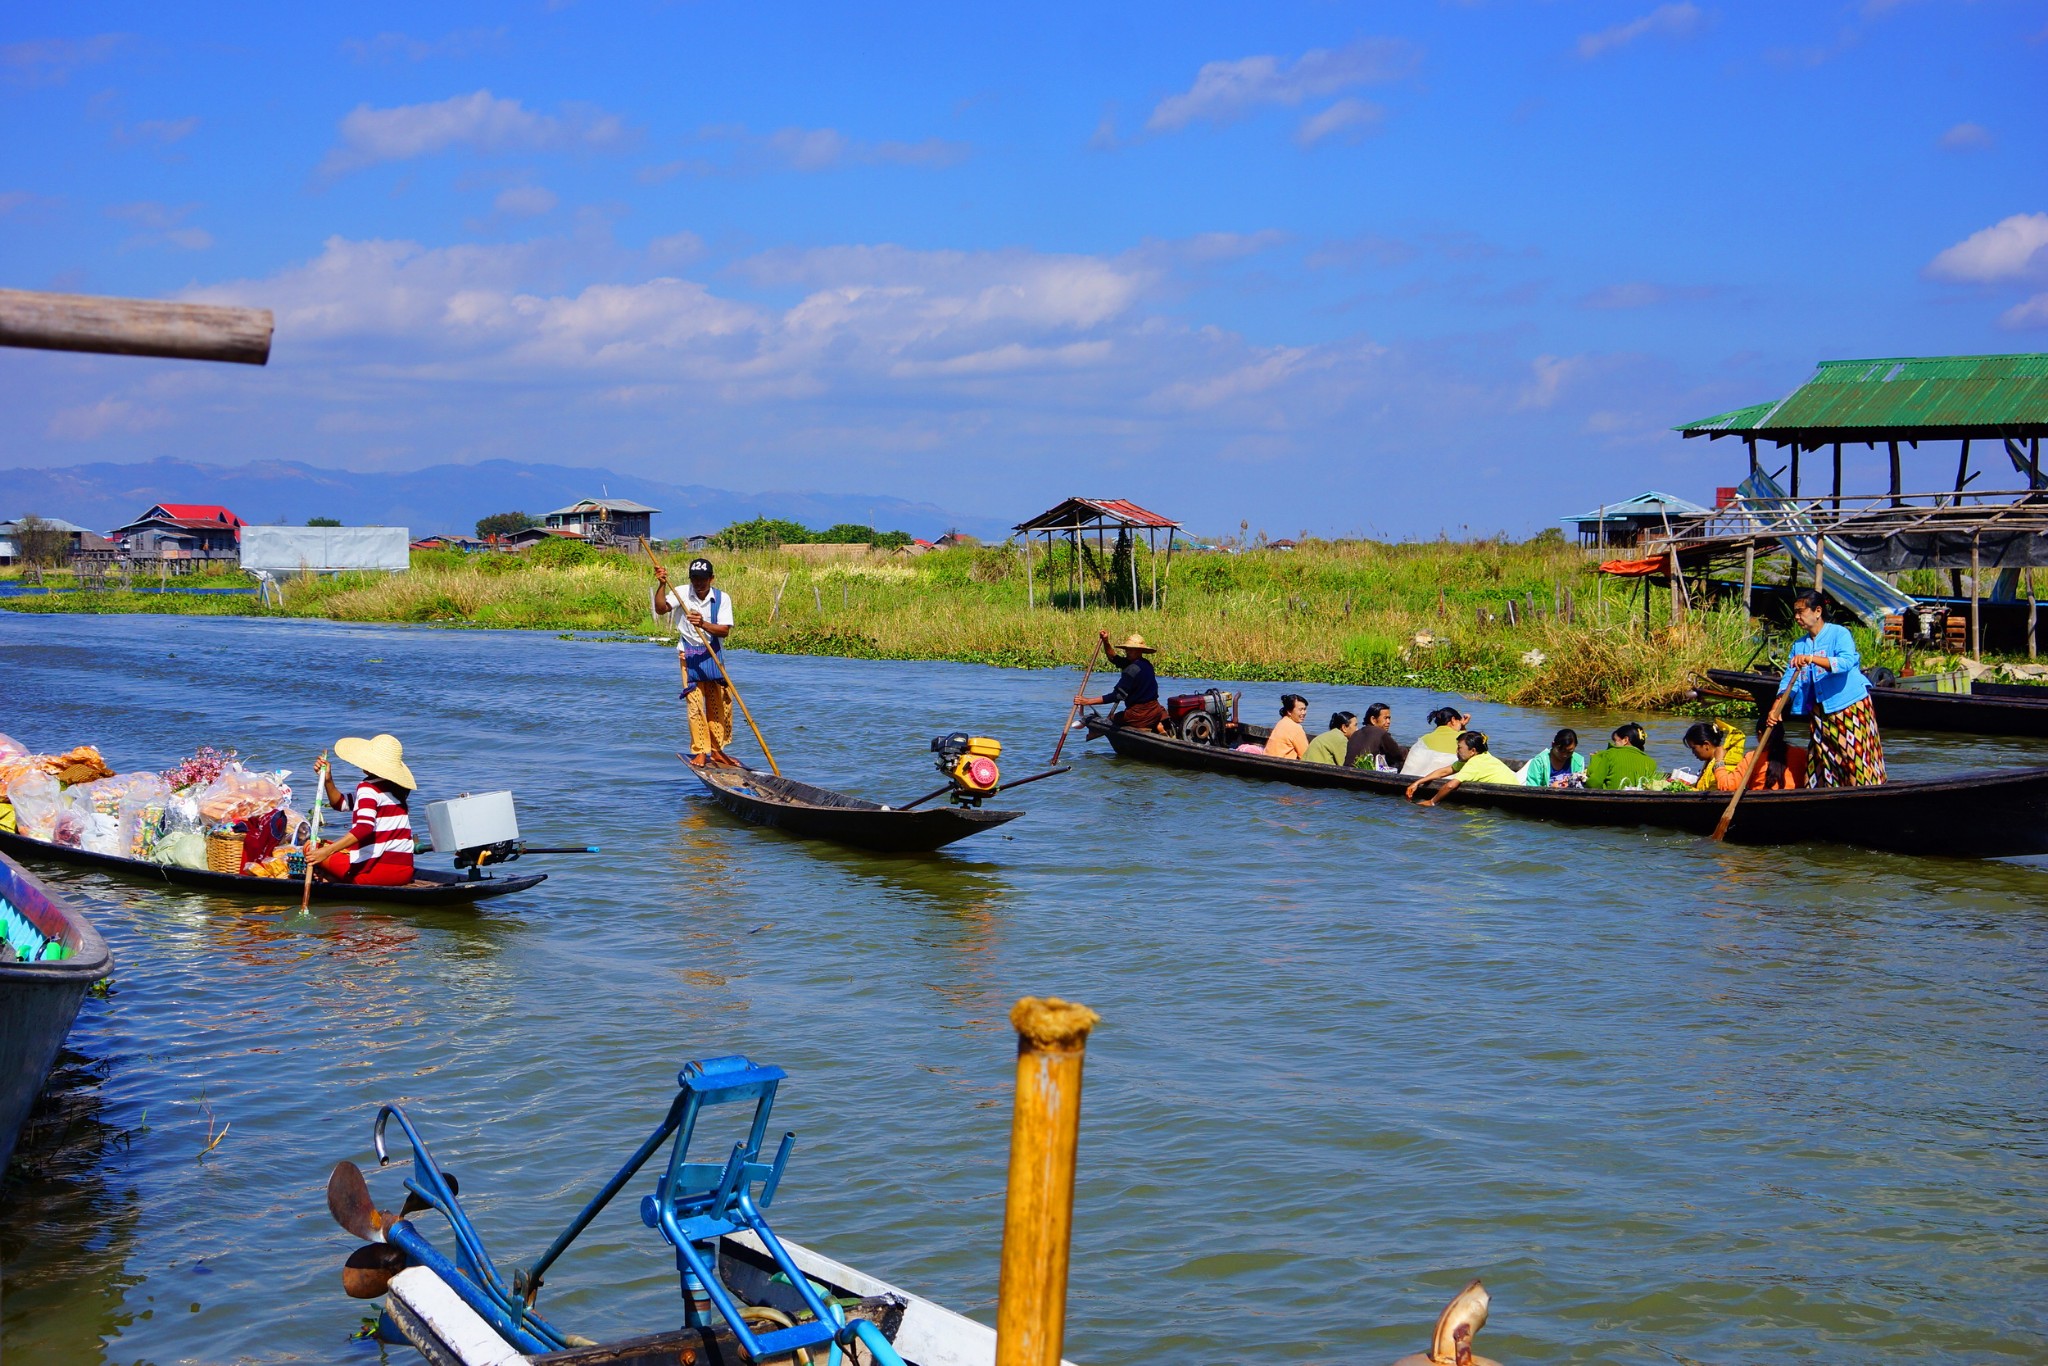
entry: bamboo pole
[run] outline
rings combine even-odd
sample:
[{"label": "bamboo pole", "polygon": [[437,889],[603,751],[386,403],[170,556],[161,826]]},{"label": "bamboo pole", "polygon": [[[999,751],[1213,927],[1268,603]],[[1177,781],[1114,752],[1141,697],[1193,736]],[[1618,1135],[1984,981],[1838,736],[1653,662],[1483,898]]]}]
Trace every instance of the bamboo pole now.
[{"label": "bamboo pole", "polygon": [[1000,1275],[995,1366],[1059,1366],[1062,1354],[1083,1070],[1087,1037],[1100,1017],[1086,1006],[1053,998],[1024,998],[1010,1014],[1018,1035],[1016,1087]]},{"label": "bamboo pole", "polygon": [[1742,599],[1745,616],[1752,615],[1752,606],[1755,557],[1755,544],[1753,540],[1745,545],[1744,568]]},{"label": "bamboo pole", "polygon": [[1980,610],[1981,582],[1980,533],[1973,531],[1971,553],[1970,631],[1971,641],[1971,653],[1973,658],[1981,658]]},{"label": "bamboo pole", "polygon": [[0,289],[0,345],[24,348],[206,360],[261,365],[267,362],[274,325],[270,310],[199,304]]},{"label": "bamboo pole", "polygon": [[1813,588],[1816,593],[1824,591],[1825,562],[1827,551],[1827,538],[1823,536],[1817,538],[1813,582]]}]

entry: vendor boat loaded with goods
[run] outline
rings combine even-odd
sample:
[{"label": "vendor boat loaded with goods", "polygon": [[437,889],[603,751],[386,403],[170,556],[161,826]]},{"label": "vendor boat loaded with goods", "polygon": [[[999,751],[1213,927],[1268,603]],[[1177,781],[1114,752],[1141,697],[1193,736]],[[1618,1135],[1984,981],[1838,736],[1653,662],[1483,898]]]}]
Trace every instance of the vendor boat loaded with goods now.
[{"label": "vendor boat loaded with goods", "polygon": [[111,956],[105,943],[89,923],[49,889],[8,858],[0,854],[0,1173],[5,1171],[19,1131],[90,987],[111,973]]},{"label": "vendor boat loaded with goods", "polygon": [[90,866],[155,881],[282,900],[424,904],[469,903],[522,891],[544,882],[546,874],[500,876],[485,870],[532,853],[598,852],[587,846],[543,850],[519,838],[510,792],[488,793],[426,804],[432,846],[453,852],[453,870],[416,868],[408,881],[385,885],[306,878],[304,855],[319,833],[304,811],[294,809],[289,770],[251,770],[232,752],[205,747],[169,770],[113,773],[98,750],[86,745],[56,756],[32,754],[16,741],[0,734],[0,849],[19,858]]}]

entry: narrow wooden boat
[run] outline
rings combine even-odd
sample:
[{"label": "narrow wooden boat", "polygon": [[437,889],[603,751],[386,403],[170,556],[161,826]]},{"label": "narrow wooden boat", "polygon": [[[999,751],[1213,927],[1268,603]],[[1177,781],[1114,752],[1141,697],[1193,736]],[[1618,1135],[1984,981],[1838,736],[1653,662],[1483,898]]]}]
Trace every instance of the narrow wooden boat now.
[{"label": "narrow wooden boat", "polygon": [[0,942],[7,946],[0,950],[0,1172],[4,1172],[20,1129],[91,985],[111,973],[111,952],[89,922],[13,861],[0,853]]},{"label": "narrow wooden boat", "polygon": [[[840,1358],[876,1366],[994,1366],[996,1334],[984,1325],[778,1236],[767,1217],[795,1146],[791,1132],[769,1151],[769,1121],[784,1070],[730,1055],[691,1062],[677,1074],[678,1090],[663,1120],[538,1257],[518,1267],[495,1259],[463,1208],[463,1187],[436,1157],[401,1107],[381,1106],[371,1136],[380,1164],[390,1161],[384,1127],[394,1119],[411,1149],[403,1203],[393,1213],[377,1209],[364,1173],[353,1162],[337,1162],[328,1184],[328,1210],[342,1228],[364,1242],[343,1263],[343,1291],[358,1299],[384,1299],[377,1336],[410,1343],[442,1366],[663,1366]],[[641,1221],[672,1248],[679,1275],[681,1328],[601,1343],[576,1335],[563,1316],[591,1313],[585,1298],[547,1292],[576,1239],[652,1160],[655,1175],[638,1202]],[[743,1137],[727,1151],[690,1161],[699,1120]],[[709,1114],[729,1105],[732,1118]]]},{"label": "narrow wooden boat", "polygon": [[897,810],[879,803],[748,768],[692,767],[692,771],[721,805],[749,822],[868,849],[891,853],[930,852],[1015,819],[1024,812],[941,805],[915,810]]},{"label": "narrow wooden boat", "polygon": [[[2048,687],[1992,684],[1980,681],[1972,684],[1970,693],[1939,693],[1904,687],[1872,686],[1871,695],[1880,728],[2012,737],[2048,737]],[[1717,685],[1752,695],[1760,708],[1768,707],[1777,694],[1780,675],[1709,668],[1707,677]]]},{"label": "narrow wooden boat", "polygon": [[[1968,774],[1937,780],[1893,782],[1880,787],[1748,792],[1727,835],[1729,842],[1752,844],[1835,843],[1909,854],[1995,858],[2048,853],[2048,766]],[[1463,784],[1443,799],[1443,805],[1492,810],[1575,825],[1655,827],[1709,836],[1727,804],[1727,794],[1574,790]],[[1116,727],[1091,717],[1089,738],[1106,737],[1120,756],[1163,765],[1316,788],[1332,788],[1402,797],[1412,777],[1276,758]],[[1229,731],[1230,743],[1264,741],[1265,729],[1247,726]]]},{"label": "narrow wooden boat", "polygon": [[[295,902],[301,894],[301,883],[287,879],[268,878],[165,865],[31,839],[14,832],[0,831],[0,850],[22,858],[88,866],[153,882]],[[546,880],[547,873],[471,877],[455,872],[418,868],[413,882],[396,886],[363,886],[314,880],[311,891],[313,901],[355,904],[373,902],[418,905],[446,905],[470,903],[526,890]]]}]

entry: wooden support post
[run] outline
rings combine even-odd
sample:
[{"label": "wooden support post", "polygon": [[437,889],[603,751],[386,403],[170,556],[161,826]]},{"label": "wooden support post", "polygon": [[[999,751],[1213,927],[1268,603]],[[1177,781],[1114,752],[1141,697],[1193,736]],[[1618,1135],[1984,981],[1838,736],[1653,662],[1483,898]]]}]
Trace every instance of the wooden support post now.
[{"label": "wooden support post", "polygon": [[1817,537],[1812,589],[1817,592],[1824,592],[1825,576],[1825,566],[1827,551],[1827,537]]},{"label": "wooden support post", "polygon": [[1563,618],[1566,624],[1576,624],[1574,597],[1572,588],[1567,585],[1564,589],[1564,597]]},{"label": "wooden support post", "polygon": [[2037,657],[2037,626],[2039,606],[2036,594],[2033,567],[2029,566],[2027,570],[2028,607],[2027,642],[2028,657],[2031,661]]},{"label": "wooden support post", "polygon": [[1888,443],[1890,469],[1890,506],[1899,507],[1903,505],[1902,498],[1901,467],[1898,441],[1892,441]]},{"label": "wooden support post", "polygon": [[1954,502],[1955,506],[1961,506],[1963,491],[1968,481],[1967,475],[1970,451],[1970,440],[1966,438],[1961,441],[1958,469],[1956,474],[1954,491],[1955,495]]},{"label": "wooden support post", "polygon": [[1752,615],[1753,586],[1755,561],[1755,543],[1753,539],[1744,545],[1744,565],[1742,595],[1743,610],[1746,616]]},{"label": "wooden support post", "polygon": [[1018,1036],[1015,1102],[1000,1270],[995,1366],[1059,1366],[1062,1356],[1083,1072],[1087,1039],[1099,1016],[1087,1007],[1053,998],[1024,998],[1010,1014]]},{"label": "wooden support post", "polygon": [[1759,473],[1759,466],[1756,451],[1756,442],[1754,437],[1747,437],[1745,441],[1748,459],[1748,465],[1749,475],[1753,477]]},{"label": "wooden support post", "polygon": [[1159,564],[1156,537],[1158,532],[1154,529],[1148,529],[1148,545],[1151,574],[1151,607],[1156,612],[1159,608]]},{"label": "wooden support post", "polygon": [[1513,628],[1519,624],[1515,600],[1510,596],[1506,601],[1506,615],[1508,627]]},{"label": "wooden support post", "polygon": [[1028,531],[1023,534],[1023,548],[1027,585],[1027,609],[1035,609],[1035,587],[1031,555],[1031,535]]},{"label": "wooden support post", "polygon": [[1981,532],[1973,532],[1971,554],[1970,622],[1971,652],[1973,658],[1981,658],[1980,602],[1981,596],[1981,567],[1980,546]]},{"label": "wooden support post", "polygon": [[1682,576],[1677,550],[1672,548],[1668,553],[1671,607],[1671,622],[1675,627],[1683,618],[1682,596],[1683,592]]},{"label": "wooden support post", "polygon": [[268,361],[273,325],[272,312],[262,309],[0,289],[0,345],[26,348],[206,360],[262,365]]},{"label": "wooden support post", "polygon": [[823,613],[820,584],[813,580],[814,608],[818,616],[822,617]]},{"label": "wooden support post", "polygon": [[1800,470],[1801,444],[1796,440],[1790,443],[1790,495],[1794,500],[1800,496],[1801,486]]},{"label": "wooden support post", "polygon": [[1074,531],[1075,561],[1075,571],[1079,602],[1079,610],[1086,612],[1086,582],[1085,565],[1082,558],[1083,548],[1081,534],[1078,528]]},{"label": "wooden support post", "polygon": [[1842,444],[1836,441],[1833,445],[1832,472],[1832,509],[1838,513],[1841,506],[1842,482]]}]

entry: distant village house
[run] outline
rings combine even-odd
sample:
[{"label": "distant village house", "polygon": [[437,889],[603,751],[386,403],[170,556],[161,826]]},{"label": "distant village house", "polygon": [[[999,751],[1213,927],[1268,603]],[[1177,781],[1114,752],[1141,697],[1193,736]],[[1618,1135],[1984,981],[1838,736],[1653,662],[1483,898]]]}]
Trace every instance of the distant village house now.
[{"label": "distant village house", "polygon": [[600,544],[615,540],[626,541],[651,538],[651,518],[661,510],[627,499],[604,498],[581,500],[573,505],[544,514],[544,528],[550,530],[572,532],[583,538]]},{"label": "distant village house", "polygon": [[115,529],[112,534],[130,560],[238,560],[242,519],[222,505],[173,503],[154,505],[131,523]]}]

